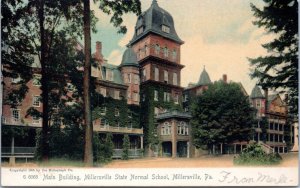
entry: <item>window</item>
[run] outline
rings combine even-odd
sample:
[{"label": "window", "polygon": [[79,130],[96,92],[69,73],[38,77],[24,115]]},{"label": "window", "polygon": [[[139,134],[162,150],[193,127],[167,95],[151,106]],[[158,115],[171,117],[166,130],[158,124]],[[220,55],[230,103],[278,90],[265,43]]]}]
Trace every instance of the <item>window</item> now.
[{"label": "window", "polygon": [[164,92],[164,101],[169,102],[170,100],[170,93],[166,92]]},{"label": "window", "polygon": [[127,83],[131,83],[131,74],[127,74],[126,77],[127,75]]},{"label": "window", "polygon": [[274,129],[274,125],[273,122],[270,122],[270,130],[273,130]]},{"label": "window", "polygon": [[143,27],[141,27],[137,29],[137,35],[139,35],[143,33]]},{"label": "window", "polygon": [[70,92],[74,92],[75,90],[75,86],[72,84],[71,83],[67,83],[67,90]]},{"label": "window", "polygon": [[33,81],[32,82],[33,86],[41,86],[41,81],[40,83],[41,79],[41,75],[35,75],[37,74],[33,75]]},{"label": "window", "polygon": [[106,88],[101,87],[100,90],[100,94],[104,97],[108,96],[107,95],[107,91]]},{"label": "window", "polygon": [[100,119],[100,126],[109,126],[109,125],[106,119]]},{"label": "window", "polygon": [[101,115],[106,115],[107,108],[105,107],[101,107],[100,112]]},{"label": "window", "polygon": [[177,80],[178,82],[177,73],[173,73],[173,85],[178,85],[178,83]]},{"label": "window", "polygon": [[128,90],[127,94],[127,98],[130,99],[131,99],[131,91]]},{"label": "window", "polygon": [[40,107],[40,96],[33,96],[33,106],[36,107]]},{"label": "window", "polygon": [[12,109],[12,121],[17,122],[21,121],[20,120],[20,109]]},{"label": "window", "polygon": [[134,84],[139,84],[139,75],[134,75]]},{"label": "window", "polygon": [[114,98],[118,100],[120,99],[120,91],[119,90],[115,90],[114,93]]},{"label": "window", "polygon": [[167,83],[168,83],[168,71],[164,70],[164,82]]},{"label": "window", "polygon": [[117,108],[115,108],[115,116],[119,116],[119,109]]},{"label": "window", "polygon": [[12,83],[19,83],[21,81],[21,77],[19,75],[15,78],[12,78]]},{"label": "window", "polygon": [[177,53],[175,49],[172,51],[172,59],[175,60],[177,59]]},{"label": "window", "polygon": [[165,127],[163,125],[161,128],[161,135],[165,135]]},{"label": "window", "polygon": [[158,55],[159,55],[160,51],[160,47],[159,44],[156,44],[155,47],[155,54]]},{"label": "window", "polygon": [[146,79],[146,71],[145,67],[142,71],[142,80],[145,81]]},{"label": "window", "polygon": [[133,99],[136,103],[137,102],[139,101],[138,94],[139,93],[133,93]]},{"label": "window", "polygon": [[170,27],[166,26],[167,25],[162,25],[162,31],[166,33],[170,33]]},{"label": "window", "polygon": [[149,54],[149,48],[146,44],[145,47],[145,56]]},{"label": "window", "polygon": [[184,102],[187,102],[188,100],[188,94],[184,94]]},{"label": "window", "polygon": [[259,100],[257,101],[256,102],[256,107],[259,108],[260,108],[261,104],[259,103],[262,101]]},{"label": "window", "polygon": [[113,81],[113,71],[111,70],[107,70],[107,80],[109,81]]},{"label": "window", "polygon": [[133,114],[129,109],[128,112],[128,118],[132,118]]},{"label": "window", "polygon": [[156,90],[154,90],[154,101],[158,101],[158,91]]},{"label": "window", "polygon": [[155,69],[155,81],[159,81],[159,70],[156,66]]},{"label": "window", "polygon": [[157,115],[159,114],[159,108],[155,107],[154,110],[154,114]]},{"label": "window", "polygon": [[188,106],[187,108],[186,106],[184,110],[186,111],[184,112],[186,112],[190,111],[189,110]]},{"label": "window", "polygon": [[142,58],[143,53],[142,55],[142,49],[139,49],[139,53],[137,54],[139,54],[139,58],[138,59]]},{"label": "window", "polygon": [[41,124],[41,118],[37,117],[38,116],[33,116],[32,119],[32,123],[35,124]]},{"label": "window", "polygon": [[164,57],[168,57],[169,55],[169,51],[167,47],[165,47],[164,50]]},{"label": "window", "polygon": [[177,104],[179,103],[179,95],[176,93],[174,96],[174,103]]}]

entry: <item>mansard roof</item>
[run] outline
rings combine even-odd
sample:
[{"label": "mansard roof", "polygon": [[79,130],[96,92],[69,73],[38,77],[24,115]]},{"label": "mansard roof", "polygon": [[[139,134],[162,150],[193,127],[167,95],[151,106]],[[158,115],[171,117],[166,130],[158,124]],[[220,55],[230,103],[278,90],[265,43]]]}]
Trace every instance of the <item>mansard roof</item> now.
[{"label": "mansard roof", "polygon": [[[164,37],[174,41],[178,43],[183,44],[183,42],[178,36],[175,29],[173,18],[170,13],[169,13],[165,10],[159,7],[157,2],[158,1],[154,0],[153,1],[149,9],[142,13],[138,18],[135,28],[135,33],[132,39],[129,44],[130,45],[131,45],[148,34],[153,33]],[[163,26],[167,27],[169,31],[167,32],[162,30]]]}]

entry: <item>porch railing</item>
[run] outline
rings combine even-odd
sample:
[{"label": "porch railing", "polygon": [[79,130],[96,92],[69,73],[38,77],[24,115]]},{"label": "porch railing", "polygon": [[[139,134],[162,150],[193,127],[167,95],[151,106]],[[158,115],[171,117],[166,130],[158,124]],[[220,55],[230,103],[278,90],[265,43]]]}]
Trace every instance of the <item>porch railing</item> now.
[{"label": "porch railing", "polygon": [[[139,158],[143,156],[142,150],[140,149],[129,149],[128,155],[129,153],[129,158]],[[115,159],[121,159],[123,154],[123,149],[115,149],[113,150],[113,154],[112,158]]]}]

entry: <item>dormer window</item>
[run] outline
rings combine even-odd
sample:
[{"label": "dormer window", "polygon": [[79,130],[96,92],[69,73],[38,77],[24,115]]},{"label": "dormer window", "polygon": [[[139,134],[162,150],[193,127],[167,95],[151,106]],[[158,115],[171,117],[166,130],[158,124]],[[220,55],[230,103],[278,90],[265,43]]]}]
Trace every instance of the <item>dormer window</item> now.
[{"label": "dormer window", "polygon": [[143,33],[143,27],[141,27],[137,29],[137,35],[139,35]]},{"label": "dormer window", "polygon": [[162,31],[166,33],[170,33],[170,27],[166,26],[167,25],[162,25]]}]

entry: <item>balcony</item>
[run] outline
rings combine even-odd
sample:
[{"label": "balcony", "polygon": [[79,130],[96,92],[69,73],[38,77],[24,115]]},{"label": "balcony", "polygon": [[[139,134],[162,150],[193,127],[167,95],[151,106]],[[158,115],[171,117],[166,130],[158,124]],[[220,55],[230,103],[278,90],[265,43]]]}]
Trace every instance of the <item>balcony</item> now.
[{"label": "balcony", "polygon": [[105,125],[104,126],[100,125],[93,125],[93,128],[95,132],[108,132],[115,133],[128,134],[139,135],[143,135],[143,128],[139,129],[137,128],[121,127]]},{"label": "balcony", "polygon": [[27,121],[23,119],[21,119],[7,118],[2,116],[2,122],[1,120],[2,125],[9,125],[24,126],[36,127],[38,128],[42,127],[41,121],[40,123],[34,123]]}]

